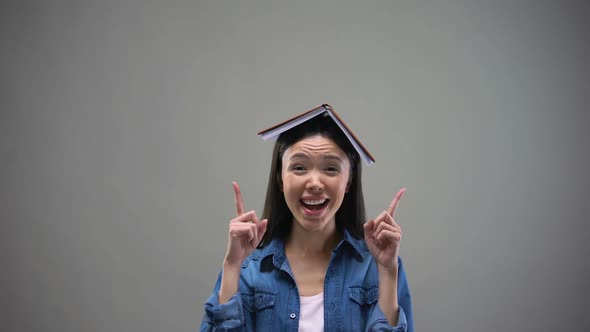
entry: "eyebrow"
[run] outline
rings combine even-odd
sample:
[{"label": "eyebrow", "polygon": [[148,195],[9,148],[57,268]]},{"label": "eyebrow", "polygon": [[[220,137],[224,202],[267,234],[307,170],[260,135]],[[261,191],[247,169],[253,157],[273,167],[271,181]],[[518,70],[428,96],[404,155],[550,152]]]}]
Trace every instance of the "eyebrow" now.
[{"label": "eyebrow", "polygon": [[[289,158],[289,160],[298,159],[296,158],[310,159],[308,155],[304,153],[298,152],[300,153],[296,153]],[[341,163],[345,162],[339,157],[335,155],[329,154],[326,155],[324,155],[323,159],[328,159],[335,160]]]}]

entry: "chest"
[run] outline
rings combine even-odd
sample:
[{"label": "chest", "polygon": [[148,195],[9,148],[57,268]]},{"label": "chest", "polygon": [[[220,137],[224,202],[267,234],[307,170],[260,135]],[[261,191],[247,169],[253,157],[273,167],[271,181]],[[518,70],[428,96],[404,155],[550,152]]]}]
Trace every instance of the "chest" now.
[{"label": "chest", "polygon": [[324,286],[326,275],[330,261],[330,257],[318,257],[303,259],[295,257],[290,257],[289,262],[290,268],[298,288],[300,296],[312,296],[324,291]]}]

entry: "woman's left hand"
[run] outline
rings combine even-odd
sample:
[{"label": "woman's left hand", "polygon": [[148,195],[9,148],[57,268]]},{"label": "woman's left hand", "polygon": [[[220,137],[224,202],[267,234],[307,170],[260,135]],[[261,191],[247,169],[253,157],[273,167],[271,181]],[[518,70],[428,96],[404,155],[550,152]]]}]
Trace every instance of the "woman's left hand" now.
[{"label": "woman's left hand", "polygon": [[364,235],[369,251],[379,266],[389,270],[397,270],[398,258],[399,251],[402,233],[400,226],[395,222],[394,218],[398,203],[404,195],[406,188],[402,188],[394,197],[388,209],[380,214],[374,219],[364,224]]}]

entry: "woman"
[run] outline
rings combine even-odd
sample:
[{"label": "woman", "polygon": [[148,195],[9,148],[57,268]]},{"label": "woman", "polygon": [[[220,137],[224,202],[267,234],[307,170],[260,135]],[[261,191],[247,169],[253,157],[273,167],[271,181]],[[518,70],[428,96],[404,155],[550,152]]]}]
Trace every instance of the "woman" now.
[{"label": "woman", "polygon": [[280,135],[275,145],[262,221],[253,210],[246,212],[238,185],[234,183],[237,216],[230,221],[228,247],[221,272],[212,294],[205,304],[205,314],[200,331],[234,330],[244,331],[414,331],[409,290],[402,262],[398,255],[402,232],[393,218],[399,201],[405,192],[404,188],[397,193],[388,209],[366,223],[361,180],[361,162],[358,153],[334,121],[328,116],[317,116]]}]

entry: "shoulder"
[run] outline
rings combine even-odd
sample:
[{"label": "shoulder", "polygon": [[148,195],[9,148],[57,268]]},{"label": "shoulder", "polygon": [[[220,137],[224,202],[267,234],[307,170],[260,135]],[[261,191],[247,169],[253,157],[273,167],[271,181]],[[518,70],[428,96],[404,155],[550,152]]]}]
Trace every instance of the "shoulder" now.
[{"label": "shoulder", "polygon": [[255,249],[242,263],[242,275],[250,276],[255,279],[260,273],[272,271],[274,267],[280,267],[285,259],[284,247],[283,242],[279,239],[274,239],[267,245],[263,247]]},{"label": "shoulder", "polygon": [[[252,294],[258,292],[271,294],[276,292],[279,287],[280,281],[280,274],[278,272],[282,263],[281,257],[284,255],[281,250],[278,250],[276,245],[272,247],[268,246],[254,250],[243,262],[240,273],[240,282],[239,287],[242,294]],[[282,248],[282,244],[278,247]]]},{"label": "shoulder", "polygon": [[346,230],[343,235],[342,241],[339,246],[343,247],[347,247],[345,251],[349,253],[353,256],[360,259],[364,260],[372,258],[371,256],[366,243],[363,238],[357,238],[353,236]]}]

